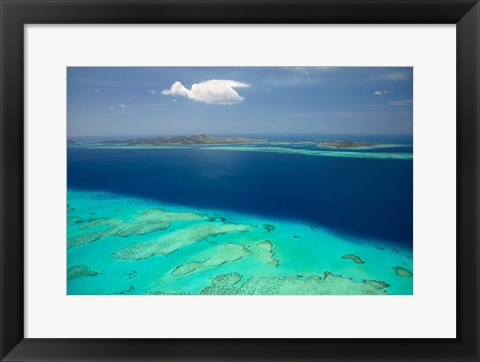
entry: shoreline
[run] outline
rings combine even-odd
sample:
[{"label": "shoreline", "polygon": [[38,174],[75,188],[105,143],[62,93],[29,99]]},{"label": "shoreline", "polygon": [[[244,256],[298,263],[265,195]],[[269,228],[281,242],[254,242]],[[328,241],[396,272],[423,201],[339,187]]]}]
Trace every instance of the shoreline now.
[{"label": "shoreline", "polygon": [[[401,147],[414,147],[409,145],[387,145],[356,148],[348,148],[344,149],[321,146],[308,142],[308,146],[315,147],[315,149],[309,148],[301,148],[287,147],[290,146],[301,145],[301,143],[282,143],[274,142],[272,143],[263,143],[260,145],[252,143],[240,144],[220,144],[176,145],[172,146],[158,145],[126,145],[96,144],[68,146],[68,148],[77,149],[114,149],[137,150],[149,150],[188,149],[214,151],[249,152],[260,152],[284,154],[320,157],[354,158],[373,159],[404,160],[413,160],[413,153],[403,152],[357,152],[355,151],[376,150]],[[285,148],[280,146],[285,144]]]}]

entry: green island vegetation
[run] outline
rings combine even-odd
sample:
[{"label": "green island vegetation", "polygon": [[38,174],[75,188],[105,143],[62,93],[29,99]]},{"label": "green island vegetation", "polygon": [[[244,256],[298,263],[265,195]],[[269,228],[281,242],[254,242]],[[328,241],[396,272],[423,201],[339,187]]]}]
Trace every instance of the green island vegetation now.
[{"label": "green island vegetation", "polygon": [[265,139],[256,139],[240,137],[217,137],[201,134],[196,135],[188,136],[162,136],[151,138],[141,138],[127,141],[115,140],[105,141],[101,143],[108,144],[139,145],[161,146],[176,145],[212,144],[258,143],[267,142]]}]

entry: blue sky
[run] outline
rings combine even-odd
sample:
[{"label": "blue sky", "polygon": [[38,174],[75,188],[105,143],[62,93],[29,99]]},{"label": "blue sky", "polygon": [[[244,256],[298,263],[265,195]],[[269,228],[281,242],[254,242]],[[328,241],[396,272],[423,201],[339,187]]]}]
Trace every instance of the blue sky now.
[{"label": "blue sky", "polygon": [[370,134],[409,135],[413,130],[413,69],[409,67],[68,67],[67,72],[67,111],[68,137],[96,136],[100,137],[210,134]]}]

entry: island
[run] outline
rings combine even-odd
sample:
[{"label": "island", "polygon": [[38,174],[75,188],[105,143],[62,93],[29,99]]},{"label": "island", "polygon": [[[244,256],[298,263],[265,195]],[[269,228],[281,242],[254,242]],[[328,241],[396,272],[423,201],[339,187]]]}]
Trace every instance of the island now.
[{"label": "island", "polygon": [[228,144],[251,143],[264,143],[269,141],[265,139],[258,139],[239,137],[218,137],[201,134],[189,136],[162,136],[151,138],[142,138],[131,140],[124,140],[122,141],[118,140],[104,141],[103,144],[119,144],[133,146],[158,146],[181,145],[208,144]]},{"label": "island", "polygon": [[370,147],[381,146],[381,144],[368,142],[357,142],[346,140],[339,140],[327,141],[323,140],[325,141],[314,141],[314,143],[322,147],[338,149],[346,149],[359,148]]}]

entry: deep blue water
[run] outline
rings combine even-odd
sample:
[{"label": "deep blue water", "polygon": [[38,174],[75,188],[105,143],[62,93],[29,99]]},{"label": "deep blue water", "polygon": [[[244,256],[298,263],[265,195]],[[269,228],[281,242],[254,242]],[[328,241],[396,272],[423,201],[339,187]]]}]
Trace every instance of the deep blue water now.
[{"label": "deep blue water", "polygon": [[324,157],[267,153],[189,149],[113,149],[77,148],[68,148],[68,187],[84,190],[105,191],[190,206],[231,210],[266,216],[304,221],[310,224],[326,227],[336,232],[348,234],[357,238],[380,239],[408,246],[412,245],[413,221],[413,162],[406,160],[391,160]]}]

